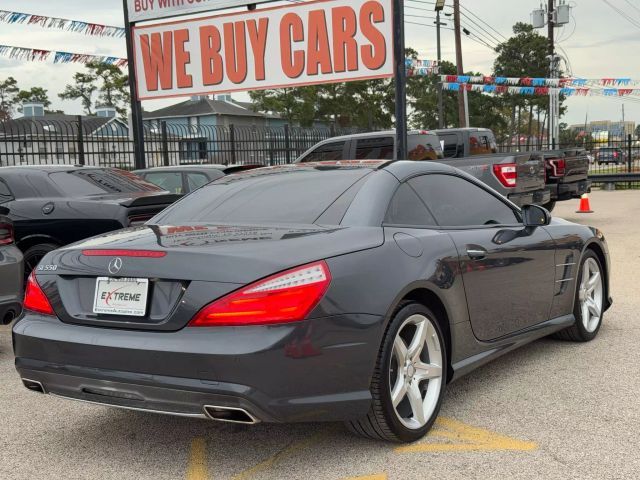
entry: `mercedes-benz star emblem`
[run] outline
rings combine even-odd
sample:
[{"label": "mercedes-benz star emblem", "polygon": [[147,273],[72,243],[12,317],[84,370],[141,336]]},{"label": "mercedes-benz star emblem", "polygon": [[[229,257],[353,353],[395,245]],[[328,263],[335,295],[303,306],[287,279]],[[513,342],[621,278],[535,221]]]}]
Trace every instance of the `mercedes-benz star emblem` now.
[{"label": "mercedes-benz star emblem", "polygon": [[108,269],[109,273],[114,274],[116,274],[121,270],[123,263],[122,259],[120,257],[116,257],[111,260],[108,265]]}]

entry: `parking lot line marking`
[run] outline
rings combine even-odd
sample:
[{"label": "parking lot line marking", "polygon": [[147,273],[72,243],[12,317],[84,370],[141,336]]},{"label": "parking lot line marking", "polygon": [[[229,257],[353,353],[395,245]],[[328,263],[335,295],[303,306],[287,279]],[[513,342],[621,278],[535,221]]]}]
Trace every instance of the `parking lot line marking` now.
[{"label": "parking lot line marking", "polygon": [[327,434],[327,430],[322,432],[319,432],[299,441],[291,443],[290,445],[274,454],[263,461],[252,467],[239,473],[233,477],[233,480],[247,480],[255,477],[255,475],[269,469],[278,462],[291,456],[297,452],[317,442],[322,437]]},{"label": "parking lot line marking", "polygon": [[[497,451],[501,450],[530,451],[539,448],[536,443],[517,439],[466,424],[456,420],[442,417],[436,420],[435,427],[426,438],[427,442],[394,448],[397,453],[420,452],[441,452],[464,451]],[[434,438],[440,438],[452,441],[445,443],[436,443],[427,441]]]},{"label": "parking lot line marking", "polygon": [[198,437],[192,440],[190,451],[189,463],[188,463],[186,479],[189,480],[206,480],[208,477],[206,458],[206,443],[205,439],[201,437]]}]

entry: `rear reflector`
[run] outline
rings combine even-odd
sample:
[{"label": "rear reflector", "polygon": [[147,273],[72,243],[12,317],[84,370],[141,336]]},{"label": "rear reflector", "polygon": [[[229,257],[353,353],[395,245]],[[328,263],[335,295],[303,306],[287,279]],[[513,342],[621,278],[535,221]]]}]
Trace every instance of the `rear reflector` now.
[{"label": "rear reflector", "polygon": [[504,186],[508,188],[516,187],[517,181],[517,167],[515,163],[509,163],[507,164],[493,164],[493,170],[494,174],[500,183]]},{"label": "rear reflector", "polygon": [[190,322],[190,326],[235,326],[258,325],[303,321],[324,295],[331,281],[329,269],[325,262],[321,261],[295,268],[264,279],[219,299],[204,307]]},{"label": "rear reflector", "polygon": [[140,250],[104,249],[91,249],[89,250],[83,250],[82,253],[85,256],[109,256],[130,257],[153,258],[160,258],[165,257],[167,253],[164,251]]},{"label": "rear reflector", "polygon": [[33,271],[28,278],[25,294],[24,303],[24,309],[47,315],[54,315],[54,312],[45,294],[38,283]]},{"label": "rear reflector", "polygon": [[14,243],[14,234],[13,225],[9,223],[0,223],[0,245],[8,245]]}]

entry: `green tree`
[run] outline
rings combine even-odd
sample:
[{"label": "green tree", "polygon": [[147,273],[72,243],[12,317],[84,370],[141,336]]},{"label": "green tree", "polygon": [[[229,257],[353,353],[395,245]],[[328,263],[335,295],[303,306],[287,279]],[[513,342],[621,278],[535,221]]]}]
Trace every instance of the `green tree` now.
[{"label": "green tree", "polygon": [[315,103],[317,91],[317,87],[313,86],[306,87],[284,88],[279,89],[251,91],[249,93],[251,99],[255,106],[256,110],[278,114],[290,124],[299,124],[303,126],[311,126],[315,118],[316,108]]},{"label": "green tree", "polygon": [[[513,77],[548,77],[549,63],[547,59],[548,47],[548,42],[547,38],[537,33],[530,24],[518,22],[513,27],[513,36],[496,47],[497,56],[494,62],[493,72],[494,76]],[[530,136],[534,131],[534,108],[539,112],[548,111],[548,96],[535,96],[527,97],[520,95],[504,95],[504,103],[511,109],[510,120],[512,134],[526,133]]]},{"label": "green tree", "polygon": [[83,106],[85,113],[89,115],[93,115],[93,108],[94,94],[98,89],[97,80],[94,75],[80,72],[77,72],[74,76],[74,84],[66,85],[65,90],[58,96],[63,100],[80,100]]},{"label": "green tree", "polygon": [[[48,96],[48,91],[41,87],[33,87],[29,90],[20,90],[17,96],[17,101],[21,104],[27,102],[31,102],[42,103],[47,110],[51,106],[51,102]],[[22,112],[22,107],[20,106],[17,108]]]},{"label": "green tree", "polygon": [[80,100],[86,113],[92,115],[96,105],[115,107],[121,117],[126,117],[130,100],[128,81],[128,77],[119,67],[99,62],[91,62],[86,65],[87,72],[77,72],[73,78],[75,83],[66,85],[65,90],[58,96],[64,100]]},{"label": "green tree", "polygon": [[640,139],[640,125],[639,125],[637,126],[636,126],[635,130],[635,134],[636,138]]},{"label": "green tree", "polygon": [[4,80],[0,81],[0,121],[12,118],[16,104],[19,91],[16,80],[12,77],[9,77]]}]

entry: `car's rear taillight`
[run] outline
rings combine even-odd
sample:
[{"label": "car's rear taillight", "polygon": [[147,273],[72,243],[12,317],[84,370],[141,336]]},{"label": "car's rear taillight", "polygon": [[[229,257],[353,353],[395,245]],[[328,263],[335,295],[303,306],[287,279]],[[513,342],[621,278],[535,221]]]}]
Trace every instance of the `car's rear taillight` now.
[{"label": "car's rear taillight", "polygon": [[25,310],[28,310],[47,315],[55,315],[49,301],[37,281],[33,271],[29,276],[27,282],[23,306]]},{"label": "car's rear taillight", "polygon": [[564,176],[565,172],[566,162],[565,164],[565,159],[559,158],[555,158],[551,159],[548,159],[548,162],[551,167],[553,172],[553,176],[557,177],[562,176]]},{"label": "car's rear taillight", "polygon": [[500,183],[504,186],[508,188],[516,187],[517,181],[517,165],[514,163],[508,163],[506,164],[493,164],[493,170],[494,174]]},{"label": "car's rear taillight", "polygon": [[618,152],[616,151],[613,152],[613,157],[616,158],[618,157]]},{"label": "car's rear taillight", "polygon": [[9,223],[0,222],[0,245],[8,245],[14,243],[14,233],[13,224]]},{"label": "car's rear taillight", "polygon": [[292,269],[261,280],[219,299],[204,307],[192,320],[189,325],[198,327],[217,326],[236,326],[259,325],[294,322],[304,320],[325,294],[331,281],[329,268],[324,260]]}]

